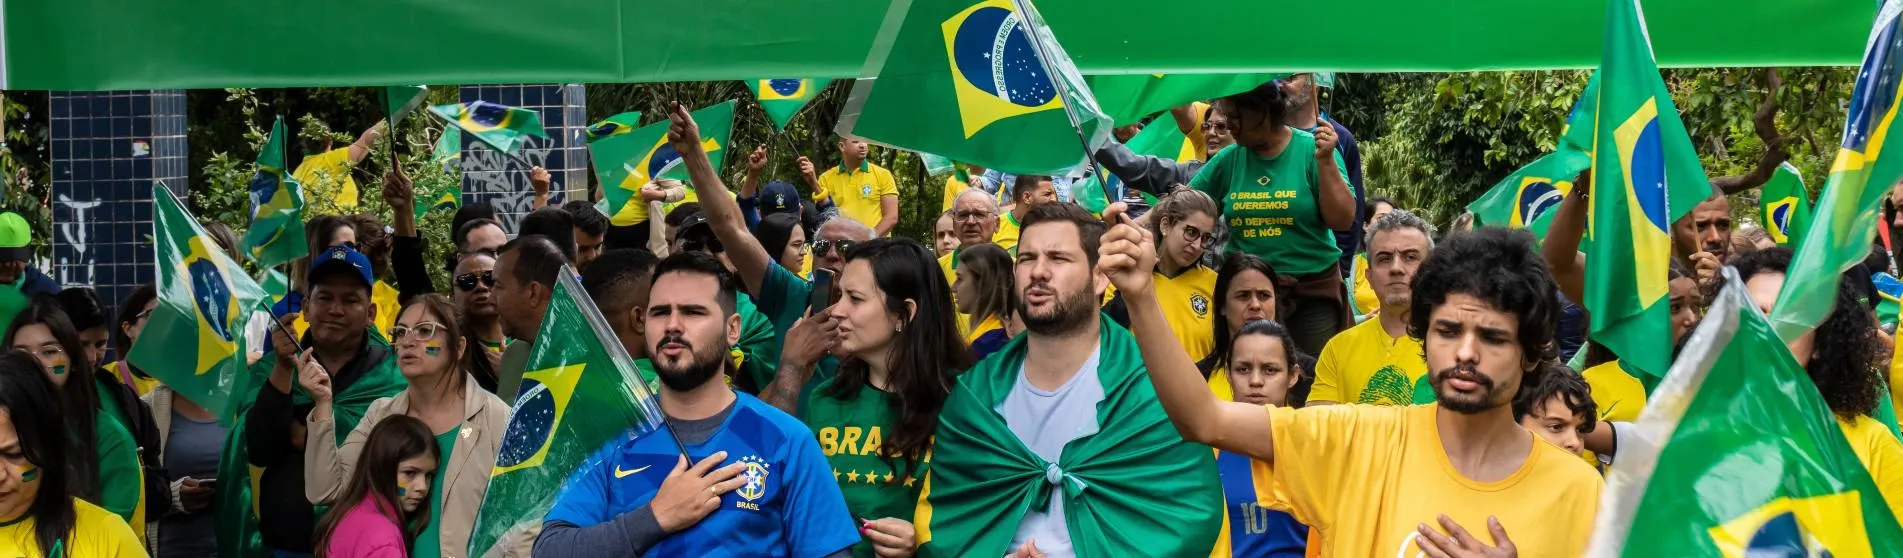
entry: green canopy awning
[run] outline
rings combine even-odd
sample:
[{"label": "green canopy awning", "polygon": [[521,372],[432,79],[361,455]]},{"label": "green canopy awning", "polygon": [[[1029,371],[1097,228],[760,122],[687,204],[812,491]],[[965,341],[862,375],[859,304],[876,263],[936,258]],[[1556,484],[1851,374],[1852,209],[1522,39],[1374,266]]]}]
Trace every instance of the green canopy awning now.
[{"label": "green canopy awning", "polygon": [[[15,0],[0,3],[0,88],[71,90],[570,82],[595,83],[756,79],[762,76],[857,78],[890,4],[889,0],[695,0],[561,0],[537,3],[508,0]],[[1375,0],[1314,2],[1287,0],[1044,0],[1037,5],[1081,70],[1088,74],[1147,73],[1215,73],[1320,70],[1355,72],[1585,68],[1598,64],[1604,0]],[[1857,65],[1876,7],[1872,0],[1651,0],[1646,9],[1658,60],[1664,66],[1768,66]]]}]

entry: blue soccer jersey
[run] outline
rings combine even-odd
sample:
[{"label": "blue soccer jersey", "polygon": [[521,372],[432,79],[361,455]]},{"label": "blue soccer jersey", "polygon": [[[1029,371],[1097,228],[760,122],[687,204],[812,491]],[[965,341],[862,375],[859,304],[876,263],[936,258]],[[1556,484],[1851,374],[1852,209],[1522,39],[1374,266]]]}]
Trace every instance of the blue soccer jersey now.
[{"label": "blue soccer jersey", "polygon": [[[795,558],[825,556],[850,547],[861,538],[812,431],[794,418],[744,393],[736,393],[737,401],[719,431],[703,443],[686,447],[695,461],[722,450],[728,452],[727,463],[742,462],[749,466],[742,474],[747,484],[723,496],[719,509],[688,529],[667,537],[644,554],[648,556],[770,556]],[[610,444],[568,479],[546,519],[588,528],[648,504],[677,462],[679,450],[670,432],[663,429]]]},{"label": "blue soccer jersey", "polygon": [[1217,460],[1225,498],[1225,512],[1228,516],[1230,552],[1227,556],[1240,557],[1284,557],[1299,558],[1304,556],[1307,536],[1307,527],[1298,522],[1288,513],[1258,506],[1259,493],[1252,473],[1251,460],[1248,456],[1224,451],[1219,453]]}]

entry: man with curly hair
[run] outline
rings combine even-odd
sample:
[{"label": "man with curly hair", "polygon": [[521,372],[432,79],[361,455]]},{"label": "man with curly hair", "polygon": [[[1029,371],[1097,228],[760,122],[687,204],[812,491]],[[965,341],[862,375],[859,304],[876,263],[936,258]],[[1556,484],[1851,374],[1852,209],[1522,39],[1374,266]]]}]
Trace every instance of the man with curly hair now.
[{"label": "man with curly hair", "polygon": [[1169,331],[1146,275],[1127,271],[1154,259],[1153,242],[1138,228],[1120,224],[1103,236],[1101,269],[1127,298],[1133,328],[1154,386],[1172,421],[1184,438],[1257,459],[1256,474],[1273,476],[1276,492],[1259,496],[1282,501],[1298,521],[1322,531],[1322,554],[1347,556],[1432,555],[1578,556],[1586,548],[1603,483],[1597,474],[1576,456],[1540,439],[1516,422],[1511,402],[1524,386],[1541,385],[1545,350],[1553,338],[1560,309],[1554,280],[1525,231],[1488,228],[1453,237],[1435,249],[1415,273],[1408,317],[1408,335],[1421,341],[1436,403],[1405,408],[1363,405],[1273,408],[1217,400]]}]

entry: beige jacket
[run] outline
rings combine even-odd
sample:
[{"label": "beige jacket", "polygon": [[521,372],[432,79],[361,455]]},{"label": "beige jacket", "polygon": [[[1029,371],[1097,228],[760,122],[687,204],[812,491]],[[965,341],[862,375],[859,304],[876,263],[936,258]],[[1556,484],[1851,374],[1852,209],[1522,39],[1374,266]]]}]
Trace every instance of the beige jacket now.
[{"label": "beige jacket", "polygon": [[[441,472],[439,489],[443,490],[442,516],[439,522],[440,546],[445,557],[462,557],[466,555],[472,533],[506,429],[511,407],[470,380],[465,385],[465,418],[451,453],[446,471]],[[354,470],[359,455],[372,428],[385,417],[406,415],[410,405],[407,389],[394,396],[373,401],[364,417],[340,447],[335,442],[335,420],[308,421],[305,457],[306,496],[314,504],[326,502],[338,495]]]}]

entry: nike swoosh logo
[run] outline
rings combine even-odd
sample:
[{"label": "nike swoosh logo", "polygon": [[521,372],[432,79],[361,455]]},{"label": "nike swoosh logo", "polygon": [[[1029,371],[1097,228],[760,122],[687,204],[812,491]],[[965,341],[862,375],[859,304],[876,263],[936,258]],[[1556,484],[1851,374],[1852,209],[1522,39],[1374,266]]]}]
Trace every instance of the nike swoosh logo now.
[{"label": "nike swoosh logo", "polygon": [[616,479],[624,478],[631,475],[639,473],[651,467],[652,465],[640,467],[632,470],[622,470],[618,465],[614,472]]}]

